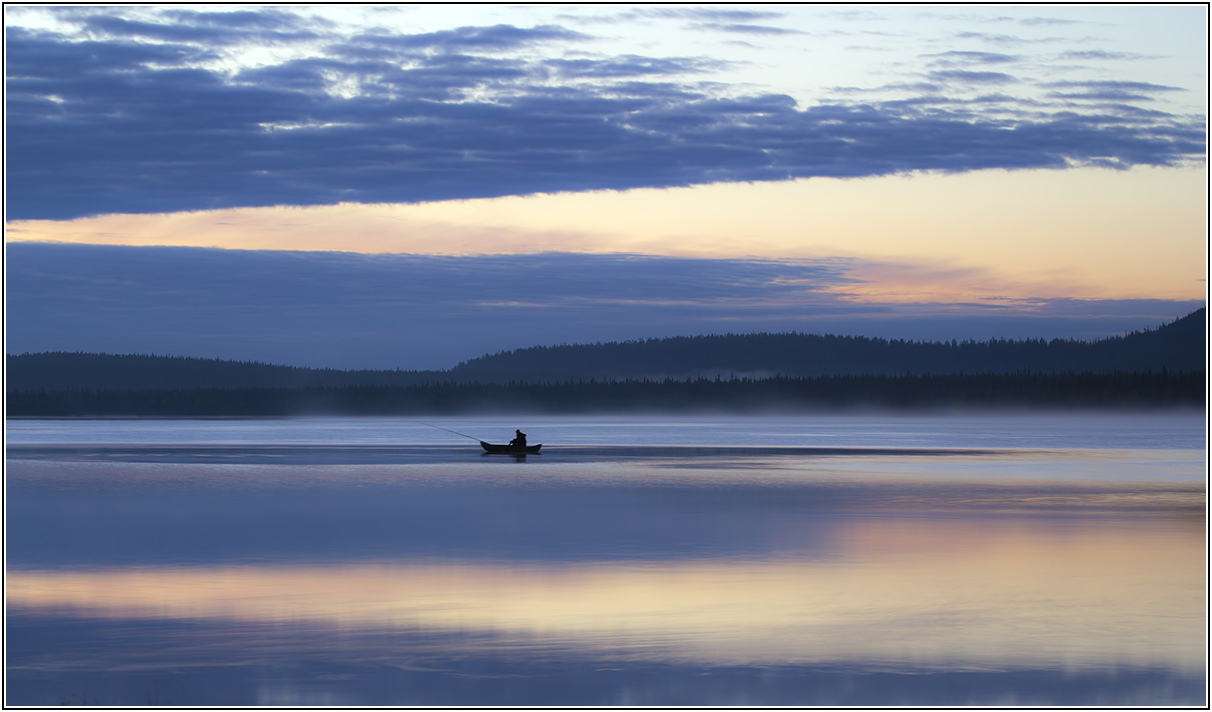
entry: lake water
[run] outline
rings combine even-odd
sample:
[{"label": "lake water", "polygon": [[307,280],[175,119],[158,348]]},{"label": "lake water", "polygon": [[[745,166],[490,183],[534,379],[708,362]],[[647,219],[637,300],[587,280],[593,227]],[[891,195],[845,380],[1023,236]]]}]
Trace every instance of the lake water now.
[{"label": "lake water", "polygon": [[[1207,674],[1206,430],[1203,413],[915,416],[861,415],[752,418],[359,418],[160,420],[10,420],[6,422],[6,705],[1205,705]],[[484,455],[474,439],[507,442],[517,426],[543,447],[541,456]]]}]

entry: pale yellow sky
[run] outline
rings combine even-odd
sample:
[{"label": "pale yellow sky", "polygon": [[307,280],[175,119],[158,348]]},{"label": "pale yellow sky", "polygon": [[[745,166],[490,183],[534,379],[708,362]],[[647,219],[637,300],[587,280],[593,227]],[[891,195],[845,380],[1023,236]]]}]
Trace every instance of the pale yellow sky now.
[{"label": "pale yellow sky", "polygon": [[1012,299],[1034,297],[1202,299],[1206,291],[1206,170],[1203,166],[1183,168],[1087,169],[977,172],[854,179],[809,179],[776,183],[718,184],[686,188],[557,194],[415,204],[344,204],[333,206],[252,208],[153,215],[109,215],[66,221],[20,221],[7,224],[7,239],[109,244],[211,246],[232,249],[328,250],[430,254],[492,254],[561,251],[600,253],[620,252],[698,257],[796,259],[855,258],[854,276],[871,281],[858,292],[874,301],[950,301],[1001,296]]}]

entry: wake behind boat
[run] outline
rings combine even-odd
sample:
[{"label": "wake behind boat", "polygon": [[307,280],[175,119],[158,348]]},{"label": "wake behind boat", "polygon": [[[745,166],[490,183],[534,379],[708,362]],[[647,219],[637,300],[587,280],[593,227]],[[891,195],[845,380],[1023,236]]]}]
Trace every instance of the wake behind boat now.
[{"label": "wake behind boat", "polygon": [[480,441],[480,444],[487,453],[502,454],[538,454],[542,444],[532,445],[497,444]]}]

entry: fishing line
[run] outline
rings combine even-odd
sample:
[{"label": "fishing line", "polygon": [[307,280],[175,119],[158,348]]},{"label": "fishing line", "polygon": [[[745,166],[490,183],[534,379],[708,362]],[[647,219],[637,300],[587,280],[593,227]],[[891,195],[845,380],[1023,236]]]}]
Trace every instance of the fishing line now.
[{"label": "fishing line", "polygon": [[481,439],[439,426],[434,425],[429,423],[421,423],[421,424],[436,428],[444,431],[464,437],[475,440],[478,442],[483,442]]}]

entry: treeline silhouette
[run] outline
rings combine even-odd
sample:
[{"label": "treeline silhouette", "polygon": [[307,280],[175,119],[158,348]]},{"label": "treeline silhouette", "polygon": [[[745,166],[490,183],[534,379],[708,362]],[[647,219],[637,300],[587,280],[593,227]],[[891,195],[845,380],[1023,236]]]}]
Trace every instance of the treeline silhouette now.
[{"label": "treeline silhouette", "polygon": [[1164,371],[1048,374],[1041,373],[898,376],[841,376],[664,380],[574,381],[559,383],[468,384],[451,382],[413,386],[366,386],[283,388],[27,391],[7,393],[8,414],[20,416],[282,416],[316,414],[381,415],[458,414],[478,412],[535,412],[560,413],[660,411],[665,412],[746,412],[864,407],[904,408],[995,407],[1136,408],[1185,406],[1198,407],[1204,405],[1205,373]]},{"label": "treeline silhouette", "polygon": [[722,375],[809,377],[831,375],[880,375],[1038,372],[1051,373],[1169,370],[1198,371],[1206,369],[1206,307],[1156,329],[1093,341],[1066,339],[1044,339],[931,342],[792,333],[679,337],[582,345],[540,346],[484,356],[461,363],[449,372],[458,380],[550,382],[592,378],[677,378]]},{"label": "treeline silhouette", "polygon": [[1158,328],[1100,340],[1043,339],[932,342],[791,333],[680,337],[622,342],[529,348],[483,356],[461,363],[447,371],[358,370],[316,369],[200,358],[53,352],[10,356],[5,360],[8,391],[247,388],[302,388],[372,386],[400,387],[452,383],[507,384],[513,382],[563,384],[572,381],[599,379],[654,381],[719,376],[756,378],[861,375],[1020,373],[1103,373],[1169,370],[1191,372],[1206,370],[1205,308]]}]

